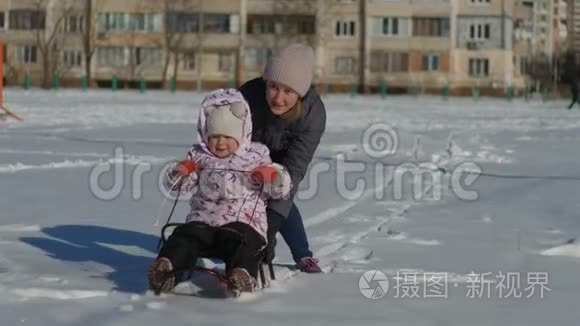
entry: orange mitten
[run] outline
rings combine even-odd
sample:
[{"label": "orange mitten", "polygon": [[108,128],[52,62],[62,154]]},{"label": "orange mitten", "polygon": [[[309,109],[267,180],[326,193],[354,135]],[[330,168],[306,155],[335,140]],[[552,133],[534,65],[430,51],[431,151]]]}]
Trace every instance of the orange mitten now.
[{"label": "orange mitten", "polygon": [[276,180],[279,176],[279,172],[277,168],[270,166],[264,165],[256,168],[252,173],[252,177],[259,181],[263,183],[271,183]]},{"label": "orange mitten", "polygon": [[178,163],[177,164],[175,170],[176,168],[177,173],[181,175],[186,176],[198,171],[199,170],[199,166],[195,161],[189,160],[185,160]]}]

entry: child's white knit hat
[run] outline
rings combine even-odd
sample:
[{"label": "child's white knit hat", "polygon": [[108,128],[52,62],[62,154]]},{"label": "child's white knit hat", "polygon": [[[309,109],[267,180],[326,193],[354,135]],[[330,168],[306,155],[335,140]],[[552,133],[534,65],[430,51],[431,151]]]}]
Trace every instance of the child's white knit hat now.
[{"label": "child's white knit hat", "polygon": [[222,135],[232,137],[240,144],[241,144],[243,136],[243,128],[246,111],[244,105],[241,103],[234,103],[220,106],[216,106],[209,110],[208,109],[207,124],[207,136],[209,137],[213,135]]}]

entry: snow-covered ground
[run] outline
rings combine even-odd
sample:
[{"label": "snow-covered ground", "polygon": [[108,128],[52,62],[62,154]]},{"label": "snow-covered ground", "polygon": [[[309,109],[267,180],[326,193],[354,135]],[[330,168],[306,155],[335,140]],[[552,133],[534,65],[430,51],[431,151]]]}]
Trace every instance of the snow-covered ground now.
[{"label": "snow-covered ground", "polygon": [[[194,140],[195,121],[202,94],[153,92],[145,93],[99,91],[62,91],[58,92],[7,90],[6,105],[25,118],[24,123],[0,123],[0,314],[3,325],[230,325],[579,325],[580,205],[580,110],[567,111],[565,101],[548,103],[483,99],[455,98],[445,101],[438,97],[356,97],[333,95],[324,99],[328,113],[327,133],[301,189],[299,202],[313,249],[328,271],[320,276],[295,273],[282,266],[277,266],[279,280],[263,292],[232,299],[169,296],[155,297],[146,291],[145,269],[155,256],[159,230],[156,219],[165,219],[170,209],[158,186],[160,170],[171,160],[180,159]],[[291,263],[289,253],[281,239],[277,258],[280,265]],[[174,220],[182,220],[187,204],[180,202]],[[360,291],[366,276],[369,281],[367,291]],[[384,274],[388,283],[371,276]],[[466,171],[482,172],[479,177]],[[381,298],[368,299],[369,293]]]}]

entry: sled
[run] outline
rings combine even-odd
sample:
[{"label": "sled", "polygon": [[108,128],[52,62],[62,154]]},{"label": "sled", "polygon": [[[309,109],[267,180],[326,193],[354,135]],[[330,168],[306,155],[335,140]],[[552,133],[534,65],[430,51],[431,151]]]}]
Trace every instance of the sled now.
[{"label": "sled", "polygon": [[24,121],[23,120],[22,118],[4,106],[2,105],[0,105],[0,109],[4,112],[5,116],[11,117],[16,120],[20,122]]},{"label": "sled", "polygon": [[[220,272],[215,269],[208,268],[196,265],[186,269],[172,271],[167,277],[175,277],[177,281],[176,284],[191,279],[194,273],[203,273],[216,279],[223,288],[234,297],[239,297],[242,293],[234,288],[224,273]],[[258,262],[259,283],[262,289],[269,287],[269,282],[266,278],[264,270],[264,264],[261,259]],[[167,228],[174,228],[184,224],[185,223],[166,223],[161,230],[160,247],[167,241],[165,234]],[[270,280],[276,280],[273,264],[270,261],[268,264]],[[154,293],[157,297],[162,293],[161,289],[156,289]],[[212,259],[214,257],[199,257],[202,258]],[[237,233],[235,230],[227,229],[232,232]],[[243,235],[237,234],[241,237]]]}]

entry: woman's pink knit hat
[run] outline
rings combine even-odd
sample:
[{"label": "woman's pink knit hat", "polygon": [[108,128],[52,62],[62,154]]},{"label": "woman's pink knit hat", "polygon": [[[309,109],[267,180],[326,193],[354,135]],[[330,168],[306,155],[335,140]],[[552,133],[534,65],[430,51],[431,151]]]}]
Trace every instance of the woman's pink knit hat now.
[{"label": "woman's pink knit hat", "polygon": [[290,45],[283,49],[277,54],[268,60],[263,75],[263,79],[278,82],[291,88],[297,92],[301,97],[305,96],[312,83],[314,64],[314,52],[312,48],[306,45],[296,43]]}]

